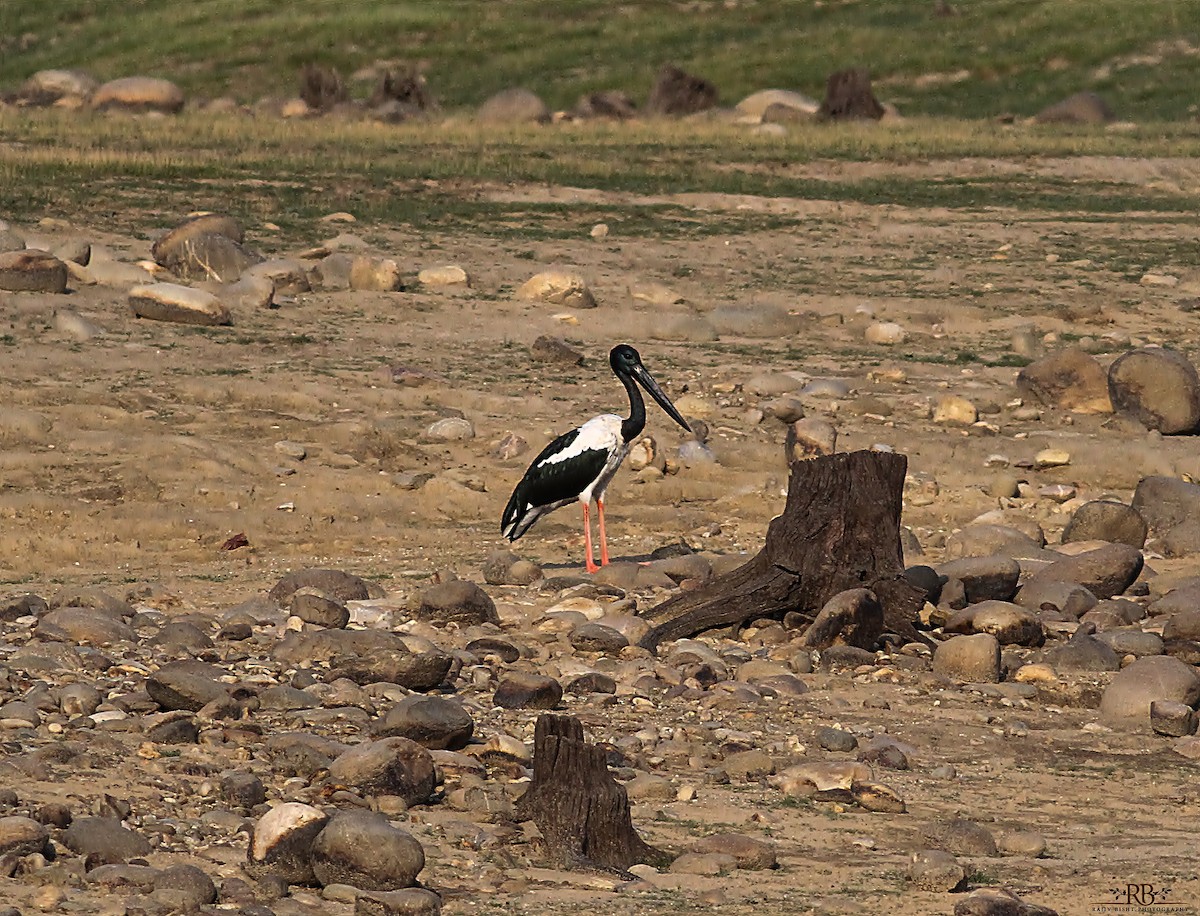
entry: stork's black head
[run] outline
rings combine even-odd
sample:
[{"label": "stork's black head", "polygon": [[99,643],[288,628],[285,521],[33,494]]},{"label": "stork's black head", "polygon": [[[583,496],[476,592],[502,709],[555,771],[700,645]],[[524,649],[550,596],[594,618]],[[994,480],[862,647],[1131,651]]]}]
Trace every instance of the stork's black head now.
[{"label": "stork's black head", "polygon": [[633,375],[635,368],[643,366],[638,351],[628,344],[622,344],[613,348],[610,353],[610,364],[614,372],[619,375]]},{"label": "stork's black head", "polygon": [[628,442],[633,435],[639,434],[644,426],[644,416],[642,402],[629,380],[637,380],[677,424],[686,430],[691,431],[686,421],[645,368],[636,349],[624,343],[613,348],[610,353],[610,364],[615,374],[624,381],[631,397],[631,418],[623,426],[623,434]]}]

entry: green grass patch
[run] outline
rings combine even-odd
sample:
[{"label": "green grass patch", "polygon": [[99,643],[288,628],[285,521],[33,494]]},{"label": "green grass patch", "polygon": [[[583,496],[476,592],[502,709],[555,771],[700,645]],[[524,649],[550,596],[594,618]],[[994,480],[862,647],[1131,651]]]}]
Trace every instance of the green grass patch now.
[{"label": "green grass patch", "polygon": [[820,96],[828,72],[848,66],[870,66],[882,97],[897,102],[905,112],[982,118],[1008,111],[1027,114],[1076,90],[1099,90],[1128,118],[1184,118],[1194,102],[1200,28],[1189,0],[1006,0],[957,0],[955,17],[937,17],[933,3],[908,0],[831,0],[823,3],[771,0],[751,2],[631,0],[617,5],[590,0],[363,0],[349,5],[328,0],[191,0],[145,0],[116,4],[102,0],[6,0],[4,37],[0,37],[0,85],[15,84],[40,68],[84,66],[103,80],[140,72],[174,78],[191,94],[249,99],[294,93],[299,68],[311,61],[337,67],[347,78],[362,70],[354,92],[365,97],[373,82],[370,67],[380,61],[425,63],[431,90],[449,107],[476,105],[496,90],[521,84],[540,92],[553,107],[570,107],[583,92],[616,87],[643,101],[659,66],[669,61],[713,80],[729,103],[761,87],[782,86]]}]

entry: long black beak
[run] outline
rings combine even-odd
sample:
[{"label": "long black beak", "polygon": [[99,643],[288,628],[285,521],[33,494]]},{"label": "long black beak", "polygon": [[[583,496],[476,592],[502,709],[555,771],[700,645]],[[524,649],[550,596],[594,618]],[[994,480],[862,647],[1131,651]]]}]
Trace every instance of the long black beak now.
[{"label": "long black beak", "polygon": [[639,365],[633,369],[632,375],[675,422],[690,433],[692,430],[683,417],[675,407],[654,379],[643,366]]}]

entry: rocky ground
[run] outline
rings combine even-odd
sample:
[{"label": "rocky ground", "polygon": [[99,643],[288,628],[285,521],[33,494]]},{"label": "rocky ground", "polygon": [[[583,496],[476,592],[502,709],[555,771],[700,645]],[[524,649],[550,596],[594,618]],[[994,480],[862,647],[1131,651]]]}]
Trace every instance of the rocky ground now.
[{"label": "rocky ground", "polygon": [[[1097,906],[1150,903],[1200,909],[1193,851],[1200,623],[1195,436],[1200,388],[1190,364],[1153,346],[1195,354],[1196,275],[1137,255],[1181,228],[1167,217],[959,211],[677,194],[704,231],[677,239],[623,236],[620,215],[647,199],[574,190],[481,187],[494,198],[612,203],[614,219],[568,242],[439,235],[329,216],[304,250],[281,246],[271,228],[209,218],[158,241],[54,217],[9,225],[0,277],[0,299],[7,400],[0,408],[1,516],[0,913],[476,913],[924,913],[1094,912]],[[934,647],[872,636],[868,647],[806,645],[803,632],[769,620],[644,651],[639,612],[752,556],[785,500],[787,442],[824,450],[889,449],[908,455],[905,558],[930,593],[920,626]],[[511,488],[542,443],[596,412],[625,408],[604,356],[629,340],[704,439],[691,441],[652,407],[648,435],[609,492],[609,538],[618,562],[595,578],[584,575],[577,512],[561,510],[504,553],[497,522]],[[513,823],[512,806],[527,785],[534,720],[548,706],[578,716],[627,789],[640,836],[676,859],[626,875],[554,866],[531,823]],[[1032,162],[1028,176],[1104,173],[1115,180],[1196,183],[1187,162]],[[802,214],[806,229],[721,232],[724,215]]]}]

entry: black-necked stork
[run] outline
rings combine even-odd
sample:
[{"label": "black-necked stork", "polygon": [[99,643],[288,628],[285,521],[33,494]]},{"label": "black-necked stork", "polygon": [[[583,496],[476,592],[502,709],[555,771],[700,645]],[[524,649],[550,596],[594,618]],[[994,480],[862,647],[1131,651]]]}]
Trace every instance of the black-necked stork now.
[{"label": "black-necked stork", "polygon": [[595,573],[600,567],[594,563],[590,524],[590,504],[594,500],[598,507],[601,566],[609,563],[604,520],[604,493],[627,454],[633,441],[644,430],[646,418],[644,401],[635,381],[641,384],[676,423],[690,432],[688,424],[643,365],[639,354],[632,346],[621,344],[610,351],[610,366],[627,390],[631,414],[625,419],[613,414],[602,414],[555,439],[536,457],[515,489],[503,514],[501,531],[511,542],[520,537],[542,516],[575,501],[582,504],[588,572]]}]

